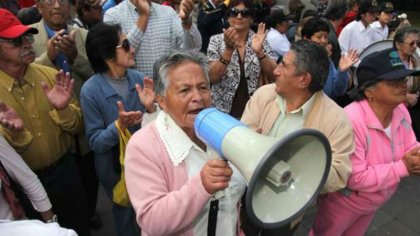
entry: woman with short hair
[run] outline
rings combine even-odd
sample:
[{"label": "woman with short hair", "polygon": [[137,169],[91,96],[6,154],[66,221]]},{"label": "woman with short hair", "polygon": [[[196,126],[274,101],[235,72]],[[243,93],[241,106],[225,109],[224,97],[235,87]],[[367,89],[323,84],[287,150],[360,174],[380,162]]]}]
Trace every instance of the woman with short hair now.
[{"label": "woman with short hair", "polygon": [[[121,169],[119,158],[120,153],[119,146],[119,136],[118,127],[123,131],[128,130],[133,133],[141,128],[142,117],[145,112],[155,112],[154,102],[153,83],[151,79],[144,78],[143,73],[129,68],[134,65],[134,51],[127,38],[121,31],[121,27],[117,25],[98,24],[89,31],[86,41],[87,56],[95,73],[82,87],[80,98],[86,132],[91,150],[93,150],[95,157],[95,166],[98,178],[111,200],[113,199],[113,188],[120,179]],[[117,231],[119,236],[138,236],[140,232],[135,220],[133,208],[121,206],[113,203],[112,208]]]}]

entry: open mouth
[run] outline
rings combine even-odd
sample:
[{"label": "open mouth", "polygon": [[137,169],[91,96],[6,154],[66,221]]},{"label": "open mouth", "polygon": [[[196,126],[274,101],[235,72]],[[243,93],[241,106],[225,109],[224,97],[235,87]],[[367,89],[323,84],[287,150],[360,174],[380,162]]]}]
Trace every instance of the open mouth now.
[{"label": "open mouth", "polygon": [[192,115],[197,115],[201,110],[202,112],[203,108],[197,108],[199,109],[195,109],[188,112],[188,113]]}]

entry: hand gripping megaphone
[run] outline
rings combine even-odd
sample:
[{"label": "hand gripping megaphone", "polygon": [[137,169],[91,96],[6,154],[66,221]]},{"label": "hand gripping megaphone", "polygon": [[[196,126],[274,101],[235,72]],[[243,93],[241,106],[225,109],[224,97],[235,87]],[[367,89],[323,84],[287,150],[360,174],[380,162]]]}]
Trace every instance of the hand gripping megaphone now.
[{"label": "hand gripping megaphone", "polygon": [[290,134],[281,139],[261,135],[248,128],[241,122],[215,108],[208,108],[200,112],[197,116],[194,123],[195,131],[198,137],[221,156],[233,164],[246,179],[248,186],[246,197],[246,212],[254,224],[262,228],[269,229],[277,228],[289,223],[302,214],[316,198],[324,185],[329,172],[331,161],[331,150],[328,140],[321,132],[310,129],[301,129]]}]

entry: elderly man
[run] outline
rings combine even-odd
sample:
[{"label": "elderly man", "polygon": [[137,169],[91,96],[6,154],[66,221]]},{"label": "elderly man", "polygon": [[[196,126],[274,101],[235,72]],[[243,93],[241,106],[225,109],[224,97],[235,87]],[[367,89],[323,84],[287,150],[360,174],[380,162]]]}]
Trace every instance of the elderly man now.
[{"label": "elderly man", "polygon": [[[325,48],[313,42],[302,40],[292,45],[290,50],[273,72],[276,79],[275,83],[264,86],[257,90],[248,102],[241,120],[254,129],[261,128],[264,135],[280,138],[298,129],[305,128],[312,128],[320,131],[328,138],[332,151],[332,159],[331,168],[323,192],[334,192],[344,188],[351,171],[349,156],[354,150],[354,145],[352,128],[346,115],[342,109],[322,92],[323,87],[328,75],[329,60]],[[262,235],[292,235],[300,218],[290,224],[276,230],[262,231]],[[247,235],[256,235],[258,230],[250,228],[245,224],[244,230]]]},{"label": "elderly man", "polygon": [[52,68],[32,63],[36,57],[32,48],[33,34],[39,33],[37,29],[22,25],[16,17],[6,10],[0,8],[0,69],[0,99],[13,108],[23,121],[27,129],[20,129],[15,126],[4,125],[0,126],[0,131],[6,139],[21,155],[30,168],[37,174],[48,194],[53,206],[53,211],[57,214],[60,225],[76,230],[79,235],[89,235],[88,219],[85,195],[81,180],[73,156],[69,151],[72,141],[72,135],[82,130],[82,122],[81,111],[72,95],[74,80],[70,79],[70,75],[61,71],[58,73]]},{"label": "elderly man", "polygon": [[192,23],[192,19],[190,14],[194,5],[194,0],[183,0],[180,4],[179,18],[175,11],[170,7],[157,4],[148,0],[128,0],[122,2],[105,13],[104,18],[104,22],[110,24],[120,24],[123,32],[129,40],[136,53],[136,68],[149,76],[153,75],[153,63],[162,56],[170,54],[175,49],[189,49],[200,50],[201,46],[201,36],[196,26]]},{"label": "elderly man", "polygon": [[[67,25],[70,17],[70,4],[69,0],[37,0],[37,7],[42,17],[41,21],[30,26],[32,26],[40,32],[34,36],[34,41],[32,45],[36,55],[35,62],[58,70],[62,69],[65,72],[70,72],[75,81],[75,85],[74,90],[77,97],[79,97],[81,88],[83,84],[93,73],[85,51],[85,43],[87,31],[84,29]],[[100,220],[95,215],[98,186],[98,181],[94,167],[94,162],[93,153],[89,150],[87,138],[83,133],[79,133],[74,139],[73,152],[76,153],[78,166],[80,170],[88,199],[89,214],[91,219],[91,225],[94,227],[100,227]]]}]

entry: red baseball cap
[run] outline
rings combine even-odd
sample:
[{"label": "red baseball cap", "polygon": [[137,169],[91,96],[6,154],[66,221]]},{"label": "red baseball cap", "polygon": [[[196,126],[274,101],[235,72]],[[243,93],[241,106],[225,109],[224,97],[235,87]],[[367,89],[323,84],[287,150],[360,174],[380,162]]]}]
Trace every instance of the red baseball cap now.
[{"label": "red baseball cap", "polygon": [[29,27],[22,24],[17,17],[7,10],[2,8],[0,8],[0,38],[11,39],[17,38],[27,33],[37,34],[39,31],[35,28]]}]

